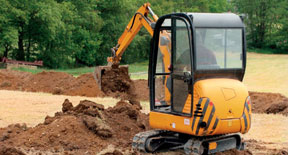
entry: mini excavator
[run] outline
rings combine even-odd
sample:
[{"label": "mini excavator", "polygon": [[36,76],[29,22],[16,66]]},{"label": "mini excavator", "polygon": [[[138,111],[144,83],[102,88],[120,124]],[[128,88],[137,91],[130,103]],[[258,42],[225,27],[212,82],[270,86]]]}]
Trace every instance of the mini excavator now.
[{"label": "mini excavator", "polygon": [[[144,152],[156,152],[160,150],[170,150],[183,149],[186,154],[211,154],[232,149],[245,149],[245,145],[241,138],[240,134],[244,134],[248,132],[251,126],[251,103],[247,89],[242,82],[244,76],[246,65],[246,53],[245,28],[242,18],[232,13],[172,13],[158,18],[151,9],[149,3],[145,3],[135,14],[125,29],[117,44],[112,50],[112,56],[107,59],[110,65],[118,65],[125,50],[142,27],[144,26],[152,36],[149,63],[148,79],[150,95],[150,110],[149,119],[150,125],[154,130],[138,133],[133,139],[132,145],[133,149]],[[101,75],[109,66],[101,66],[95,69],[95,75],[98,83],[101,87]],[[149,13],[153,18],[148,17]]]}]

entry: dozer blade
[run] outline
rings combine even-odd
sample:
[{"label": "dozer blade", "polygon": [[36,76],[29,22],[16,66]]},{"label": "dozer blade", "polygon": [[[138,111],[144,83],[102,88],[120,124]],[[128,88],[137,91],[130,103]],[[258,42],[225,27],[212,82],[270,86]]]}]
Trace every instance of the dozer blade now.
[{"label": "dozer blade", "polygon": [[[107,65],[109,66],[96,66],[93,74],[94,78],[95,79],[98,86],[101,91],[102,89],[102,75],[106,73],[105,72],[106,70],[110,70],[111,68],[115,66],[111,66]],[[116,66],[118,69],[119,68],[127,68],[128,71],[128,65],[118,65],[120,66]]]}]

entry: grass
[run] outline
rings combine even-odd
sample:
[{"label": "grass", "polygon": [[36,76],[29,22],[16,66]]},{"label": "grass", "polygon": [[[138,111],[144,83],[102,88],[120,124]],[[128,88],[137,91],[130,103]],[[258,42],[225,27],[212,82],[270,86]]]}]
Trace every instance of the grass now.
[{"label": "grass", "polygon": [[[78,76],[82,74],[89,73],[95,72],[94,71],[95,67],[87,67],[68,69],[47,69],[43,68],[33,69],[22,67],[18,67],[20,68],[13,68],[13,70],[28,72],[33,73],[31,74],[36,74],[45,71],[49,71],[64,72],[72,75],[77,77]],[[142,62],[136,63],[129,65],[129,73],[132,73],[132,78],[139,79],[143,78],[147,78],[147,75],[142,76],[141,74],[147,74],[148,70],[148,61],[144,61]]]},{"label": "grass", "polygon": [[17,68],[13,68],[13,70],[28,72],[33,73],[31,74],[36,74],[44,71],[48,71],[63,72],[70,74],[74,76],[78,76],[82,74],[88,73],[92,73],[94,71],[94,67],[86,67],[70,69],[47,69],[43,68],[33,69],[21,67]]},{"label": "grass", "polygon": [[275,49],[267,48],[260,48],[262,49],[256,48],[249,48],[248,51],[251,52],[255,53],[270,54],[288,54],[288,52],[284,50]]},{"label": "grass", "polygon": [[244,78],[244,84],[249,88],[247,89],[251,91],[268,92],[280,93],[288,97],[288,55],[280,54],[264,54],[252,53],[248,53],[247,60],[247,65],[246,72]]}]

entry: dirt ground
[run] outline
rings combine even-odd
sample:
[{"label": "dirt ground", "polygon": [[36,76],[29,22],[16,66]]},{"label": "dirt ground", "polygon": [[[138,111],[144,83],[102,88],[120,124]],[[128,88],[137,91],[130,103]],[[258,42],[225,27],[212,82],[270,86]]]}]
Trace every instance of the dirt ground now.
[{"label": "dirt ground", "polygon": [[[114,76],[116,71],[119,77],[112,77],[113,81],[104,81],[104,87],[103,92],[98,88],[92,74],[85,74],[76,78],[66,73],[52,72],[42,72],[34,75],[29,73],[25,73],[14,71],[0,70],[0,94],[1,98],[0,103],[0,128],[0,149],[0,155],[5,154],[33,154],[37,153],[48,154],[95,154],[95,152],[102,154],[139,154],[131,150],[131,141],[133,136],[138,132],[148,130],[148,115],[144,114],[143,111],[148,111],[148,106],[147,102],[142,102],[142,108],[138,100],[147,101],[149,98],[149,93],[147,80],[131,80],[125,71],[117,70],[112,70],[106,72],[106,76]],[[288,154],[288,141],[287,137],[288,126],[283,124],[288,124],[288,99],[281,94],[269,93],[250,92],[253,108],[252,127],[248,134],[243,135],[247,145],[247,151],[241,151],[232,150],[220,154]],[[184,154],[180,150],[163,154]],[[43,92],[55,94],[33,93],[28,92]]]}]

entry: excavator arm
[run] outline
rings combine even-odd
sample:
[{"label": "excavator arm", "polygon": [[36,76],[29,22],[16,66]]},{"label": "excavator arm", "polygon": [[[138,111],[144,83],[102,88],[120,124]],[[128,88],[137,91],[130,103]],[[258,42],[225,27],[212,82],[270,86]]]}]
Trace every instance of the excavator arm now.
[{"label": "excavator arm", "polygon": [[[130,44],[134,38],[138,33],[143,26],[144,26],[151,36],[153,36],[153,24],[158,20],[158,16],[154,13],[150,7],[150,3],[146,3],[140,7],[132,18],[129,23],[126,27],[123,33],[119,39],[117,45],[111,49],[112,53],[112,56],[107,58],[108,64],[110,65],[119,64],[121,60],[121,58],[126,49]],[[153,19],[149,18],[148,16],[149,12],[152,15]]]},{"label": "excavator arm", "polygon": [[[153,36],[154,30],[153,31],[153,26],[158,19],[158,16],[154,13],[150,7],[150,3],[145,3],[140,7],[131,19],[120,38],[119,37],[118,42],[115,47],[111,48],[112,54],[112,56],[107,58],[108,66],[99,66],[95,68],[94,77],[100,89],[102,89],[102,74],[112,66],[126,67],[128,66],[119,66],[120,61],[123,54],[134,38],[138,33],[143,26],[144,26],[151,36]],[[159,44],[159,48],[161,52],[161,57],[163,65],[163,71],[167,73],[170,72],[169,69],[171,58],[171,51],[170,53],[171,47],[171,38],[169,33],[165,30],[163,30],[160,34],[161,39],[165,38],[164,39],[165,44]],[[168,104],[170,101],[170,93],[169,89],[165,86],[165,99],[164,99]],[[164,79],[164,83],[167,83],[168,76],[167,75]],[[152,19],[148,17],[149,13],[152,17]]]}]

